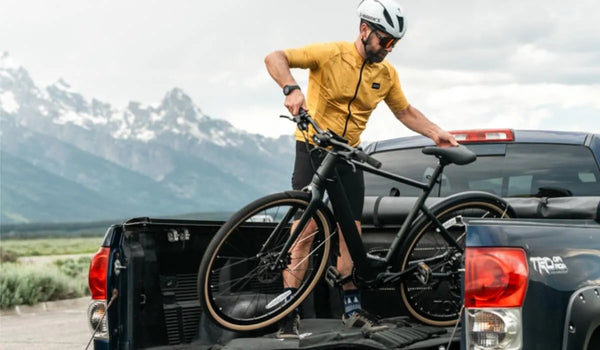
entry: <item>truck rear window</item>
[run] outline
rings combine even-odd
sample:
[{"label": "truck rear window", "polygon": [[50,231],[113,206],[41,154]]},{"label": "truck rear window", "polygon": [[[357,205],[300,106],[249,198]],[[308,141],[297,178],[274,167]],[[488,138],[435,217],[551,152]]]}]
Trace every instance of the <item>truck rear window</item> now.
[{"label": "truck rear window", "polygon": [[[487,191],[503,197],[525,197],[541,195],[546,191],[554,189],[554,195],[600,196],[600,173],[593,154],[587,147],[575,145],[555,144],[516,144],[475,144],[466,146],[478,155],[478,159],[473,163],[463,166],[450,165],[445,168],[441,185],[436,186],[431,196],[443,197],[456,193],[469,190]],[[435,158],[421,153],[421,148],[414,148],[375,153],[372,155],[383,163],[383,169],[425,182],[438,162]],[[399,191],[401,196],[418,196],[419,190],[403,184],[367,173],[365,173],[366,196],[384,196]]]}]

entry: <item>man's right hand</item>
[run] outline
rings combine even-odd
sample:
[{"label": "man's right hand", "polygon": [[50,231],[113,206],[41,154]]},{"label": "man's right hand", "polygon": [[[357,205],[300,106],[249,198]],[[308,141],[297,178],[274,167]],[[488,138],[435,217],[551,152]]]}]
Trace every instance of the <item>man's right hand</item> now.
[{"label": "man's right hand", "polygon": [[286,96],[284,104],[291,114],[295,116],[299,114],[301,108],[307,109],[306,104],[305,97],[303,93],[300,89],[296,89]]}]

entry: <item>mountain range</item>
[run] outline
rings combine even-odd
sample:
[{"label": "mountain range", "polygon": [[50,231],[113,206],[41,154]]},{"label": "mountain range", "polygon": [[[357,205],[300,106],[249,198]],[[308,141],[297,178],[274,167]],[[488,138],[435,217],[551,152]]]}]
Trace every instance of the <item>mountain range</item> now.
[{"label": "mountain range", "polygon": [[167,216],[199,212],[231,211],[264,194],[289,189],[293,157],[293,136],[271,138],[237,129],[226,121],[205,115],[187,94],[177,87],[167,91],[161,102],[153,105],[131,102],[124,108],[118,108],[94,98],[90,99],[75,91],[62,79],[44,89],[37,86],[26,69],[14,63],[8,53],[0,53],[0,207],[2,224],[53,222],[82,222],[143,216]]}]

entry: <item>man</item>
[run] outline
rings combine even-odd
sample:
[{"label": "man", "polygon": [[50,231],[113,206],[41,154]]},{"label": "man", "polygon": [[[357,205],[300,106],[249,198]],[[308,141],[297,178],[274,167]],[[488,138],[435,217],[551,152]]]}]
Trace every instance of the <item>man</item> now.
[{"label": "man", "polygon": [[[360,136],[365,127],[371,113],[380,101],[384,100],[399,121],[412,130],[431,138],[439,147],[458,146],[453,136],[433,123],[407,101],[402,91],[396,70],[385,58],[404,34],[406,29],[404,14],[394,0],[362,0],[357,9],[360,19],[359,35],[354,42],[340,42],[315,44],[300,48],[273,52],[266,57],[265,61],[268,72],[284,91],[285,105],[292,115],[297,115],[301,108],[307,109],[322,129],[330,129],[349,140],[349,145],[356,146],[360,143]],[[385,328],[375,317],[362,309],[359,290],[351,281],[343,286],[345,312],[341,318],[347,327],[360,327],[371,331]],[[302,189],[310,183],[313,175],[313,165],[323,159],[310,150],[315,146],[307,144],[313,133],[312,127],[307,138],[300,130],[296,130],[296,155],[292,183],[294,189]],[[340,171],[341,180],[347,192],[359,233],[364,196],[364,184],[362,171]],[[282,338],[298,338],[299,312],[294,312],[281,322],[278,336]],[[342,235],[340,234],[340,256],[337,266],[340,273],[344,276],[351,274],[353,266]],[[290,68],[310,69],[307,97],[303,93],[291,73]],[[285,288],[293,291],[298,287],[289,271],[284,271],[283,276]],[[292,251],[292,262],[301,260],[307,253],[306,248],[296,247]]]}]

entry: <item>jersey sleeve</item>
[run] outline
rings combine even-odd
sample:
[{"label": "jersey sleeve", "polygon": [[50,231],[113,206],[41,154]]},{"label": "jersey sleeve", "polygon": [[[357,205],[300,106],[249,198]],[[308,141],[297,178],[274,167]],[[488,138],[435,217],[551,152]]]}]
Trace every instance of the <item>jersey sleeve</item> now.
[{"label": "jersey sleeve", "polygon": [[392,66],[390,71],[391,75],[391,79],[393,83],[391,88],[388,94],[385,98],[386,103],[394,114],[403,110],[407,108],[409,104],[402,90],[397,72]]},{"label": "jersey sleeve", "polygon": [[288,60],[290,68],[317,69],[321,63],[322,60],[329,56],[332,49],[329,44],[319,43],[315,44],[312,44],[298,48],[283,50]]}]

